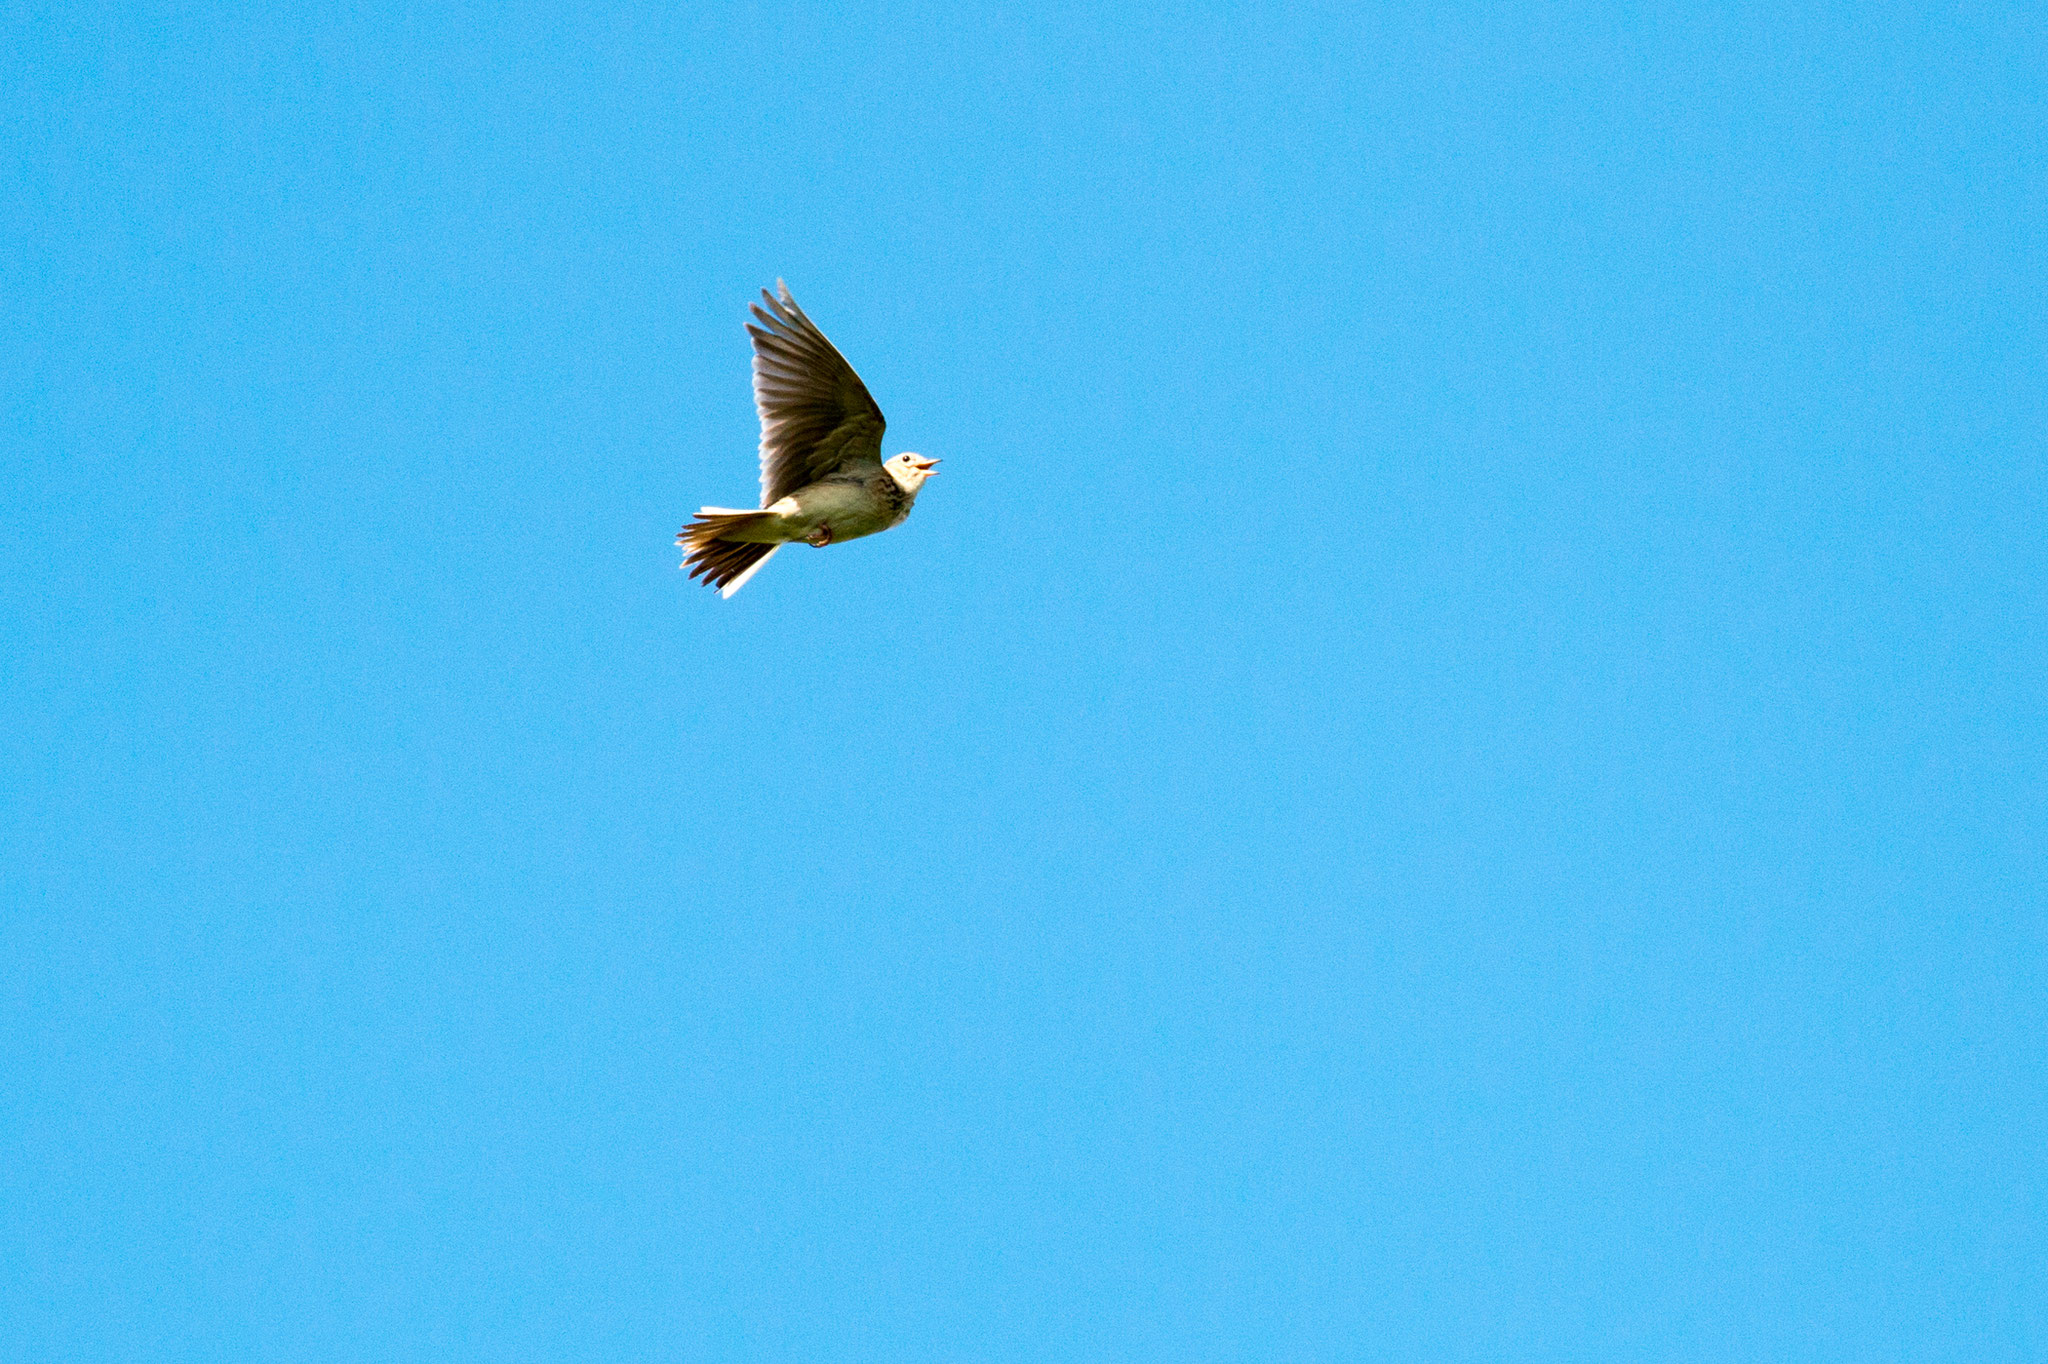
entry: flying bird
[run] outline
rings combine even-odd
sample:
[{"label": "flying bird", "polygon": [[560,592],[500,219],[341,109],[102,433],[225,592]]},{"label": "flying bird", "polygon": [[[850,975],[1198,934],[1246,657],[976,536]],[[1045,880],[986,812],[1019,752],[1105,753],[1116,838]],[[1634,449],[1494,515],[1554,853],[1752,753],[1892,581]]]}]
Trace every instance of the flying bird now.
[{"label": "flying bird", "polygon": [[907,452],[882,461],[883,414],[852,367],[795,302],[780,279],[776,297],[762,290],[763,304],[752,304],[753,390],[761,424],[760,457],[761,506],[757,511],[704,506],[676,539],[688,552],[682,567],[729,599],[786,544],[798,541],[820,548],[890,529],[907,518],[922,487],[940,461]]}]

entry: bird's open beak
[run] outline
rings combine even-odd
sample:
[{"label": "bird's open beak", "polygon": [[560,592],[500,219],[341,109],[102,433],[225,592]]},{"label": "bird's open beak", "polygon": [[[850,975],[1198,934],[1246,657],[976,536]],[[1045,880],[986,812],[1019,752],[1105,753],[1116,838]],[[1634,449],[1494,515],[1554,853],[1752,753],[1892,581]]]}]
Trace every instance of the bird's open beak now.
[{"label": "bird's open beak", "polygon": [[920,471],[928,475],[934,471],[937,464],[941,462],[939,459],[930,459],[921,461],[919,466]]}]

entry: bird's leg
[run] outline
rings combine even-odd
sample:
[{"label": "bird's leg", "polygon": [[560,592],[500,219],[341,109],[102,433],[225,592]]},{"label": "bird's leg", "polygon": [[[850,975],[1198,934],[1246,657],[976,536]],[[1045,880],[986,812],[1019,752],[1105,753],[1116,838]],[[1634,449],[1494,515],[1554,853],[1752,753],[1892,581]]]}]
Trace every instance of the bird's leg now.
[{"label": "bird's leg", "polygon": [[833,539],[833,533],[829,523],[821,523],[811,535],[807,538],[806,543],[814,547],[823,547],[829,545]]}]

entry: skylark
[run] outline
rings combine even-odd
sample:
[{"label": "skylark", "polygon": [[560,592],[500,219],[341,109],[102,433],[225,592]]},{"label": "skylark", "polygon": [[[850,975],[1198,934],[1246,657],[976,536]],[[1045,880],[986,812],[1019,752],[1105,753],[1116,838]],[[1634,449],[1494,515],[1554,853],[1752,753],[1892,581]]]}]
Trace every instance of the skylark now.
[{"label": "skylark", "polygon": [[777,281],[779,298],[762,291],[764,305],[752,304],[753,388],[760,419],[761,508],[755,511],[704,506],[676,540],[689,550],[682,566],[729,599],[786,544],[800,541],[818,548],[890,529],[905,519],[938,461],[907,452],[881,460],[884,416],[855,371]]}]

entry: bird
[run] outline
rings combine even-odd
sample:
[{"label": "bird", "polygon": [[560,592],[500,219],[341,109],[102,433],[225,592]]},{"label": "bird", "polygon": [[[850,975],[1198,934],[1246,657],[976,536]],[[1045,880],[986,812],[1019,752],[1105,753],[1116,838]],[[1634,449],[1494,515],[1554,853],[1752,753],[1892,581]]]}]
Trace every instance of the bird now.
[{"label": "bird", "polygon": [[679,532],[676,543],[688,550],[681,567],[730,599],[786,544],[798,542],[821,548],[890,529],[904,521],[939,461],[907,451],[882,461],[883,414],[852,366],[797,304],[780,278],[775,296],[762,289],[762,303],[750,304],[753,390],[761,425],[760,458],[761,506],[754,510],[706,506]]}]

